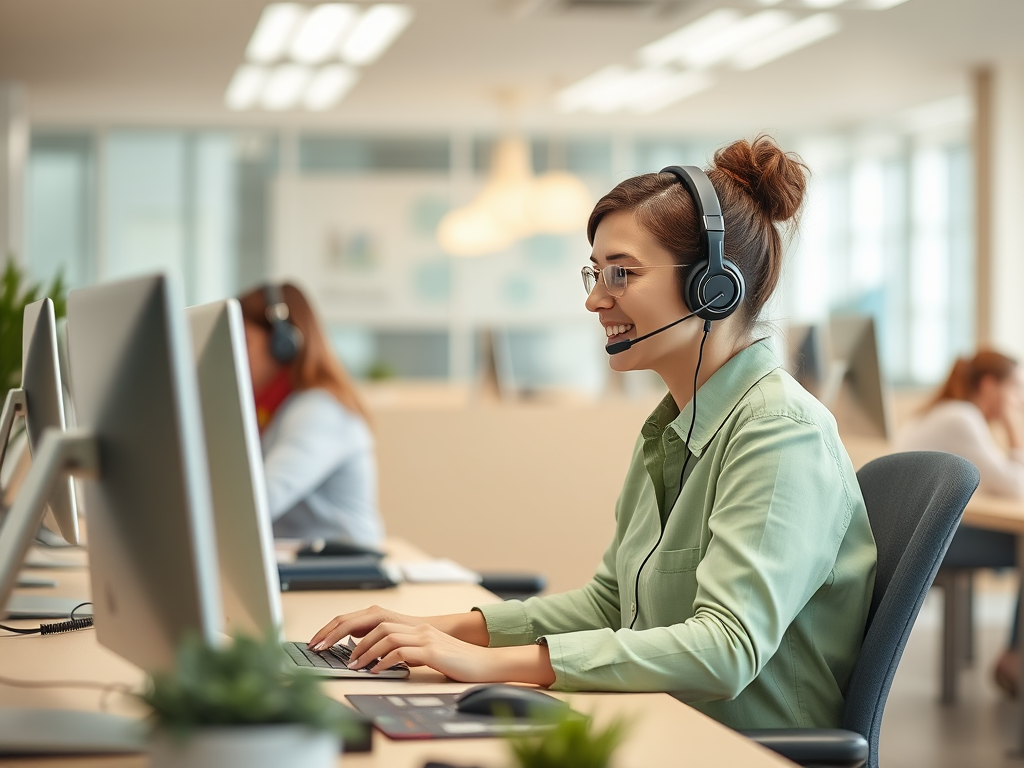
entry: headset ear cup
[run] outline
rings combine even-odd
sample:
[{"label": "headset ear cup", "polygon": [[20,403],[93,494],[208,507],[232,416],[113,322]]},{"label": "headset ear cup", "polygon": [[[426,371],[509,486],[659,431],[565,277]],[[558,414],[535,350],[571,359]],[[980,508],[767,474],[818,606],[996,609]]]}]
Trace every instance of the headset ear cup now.
[{"label": "headset ear cup", "polygon": [[707,273],[708,265],[708,260],[705,259],[694,263],[687,271],[686,276],[684,294],[684,300],[686,305],[690,312],[700,315],[697,309],[702,306],[705,302],[701,300],[700,293],[700,278]]},{"label": "headset ear cup", "polygon": [[[730,260],[723,260],[723,271],[713,275],[709,274],[709,260],[703,260],[693,265],[687,274],[686,287],[684,299],[689,310],[702,319],[715,321],[725,319],[735,312],[740,305],[745,295],[745,283],[740,270]],[[720,293],[724,294],[727,304],[714,304],[704,309],[700,309]]]},{"label": "headset ear cup", "polygon": [[301,336],[296,328],[289,323],[283,322],[278,322],[273,324],[270,340],[270,353],[279,364],[288,364],[295,358],[301,345]]}]

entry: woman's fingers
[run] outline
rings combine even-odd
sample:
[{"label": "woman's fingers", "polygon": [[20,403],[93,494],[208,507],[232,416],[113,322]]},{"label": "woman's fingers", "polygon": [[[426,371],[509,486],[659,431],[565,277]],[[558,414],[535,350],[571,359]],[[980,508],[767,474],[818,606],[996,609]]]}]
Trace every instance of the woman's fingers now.
[{"label": "woman's fingers", "polygon": [[383,638],[389,633],[400,627],[409,628],[404,625],[387,622],[382,622],[366,633],[353,649],[351,655],[352,660],[355,661],[364,656],[367,656],[367,664],[378,656],[369,656],[368,652]]},{"label": "woman's fingers", "polygon": [[361,636],[384,620],[387,612],[378,606],[371,606],[370,608],[347,614],[339,615],[329,622],[312,637],[308,645],[315,650],[321,650],[334,644],[347,635]]},{"label": "woman's fingers", "polygon": [[379,658],[394,649],[395,638],[401,637],[407,641],[418,633],[419,627],[412,628],[407,625],[386,622],[380,624],[363,638],[356,646],[351,655],[352,660],[349,664],[349,668],[361,668],[373,663]]},{"label": "woman's fingers", "polygon": [[383,657],[371,671],[371,674],[388,669],[395,665],[403,662],[410,666],[431,666],[423,652],[427,649],[423,647],[403,646],[392,651]]}]

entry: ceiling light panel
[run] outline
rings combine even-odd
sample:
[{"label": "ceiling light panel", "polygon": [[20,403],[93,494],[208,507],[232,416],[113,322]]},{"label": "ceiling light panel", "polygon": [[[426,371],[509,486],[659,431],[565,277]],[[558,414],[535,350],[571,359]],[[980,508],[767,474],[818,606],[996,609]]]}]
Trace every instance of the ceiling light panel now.
[{"label": "ceiling light panel", "polygon": [[630,100],[628,107],[631,111],[643,114],[649,114],[660,110],[678,101],[708,89],[714,83],[708,73],[697,71],[672,72],[656,81],[651,81],[644,87],[638,88]]},{"label": "ceiling light panel", "polygon": [[274,68],[270,73],[264,86],[261,96],[261,106],[265,109],[275,111],[289,110],[297,106],[304,93],[311,74],[309,68],[298,64],[283,64]]},{"label": "ceiling light panel", "polygon": [[744,18],[695,43],[682,56],[683,63],[695,68],[701,68],[713,66],[737,54],[749,46],[776,33],[793,23],[793,17],[788,12],[777,10],[765,10]]},{"label": "ceiling light panel", "polygon": [[902,4],[908,0],[866,0],[866,6],[874,10],[885,10]]},{"label": "ceiling light panel", "polygon": [[319,64],[335,56],[339,42],[351,27],[357,16],[356,7],[350,4],[326,3],[312,7],[291,40],[289,47],[290,58],[297,62],[307,64]]},{"label": "ceiling light panel", "polygon": [[385,3],[371,6],[362,15],[340,45],[340,57],[347,63],[358,66],[370,64],[384,52],[409,24],[413,14],[410,7],[403,5]]},{"label": "ceiling light panel", "polygon": [[338,104],[355,84],[358,78],[358,74],[356,70],[348,66],[335,64],[323,67],[315,73],[306,88],[303,98],[303,106],[307,109],[313,111],[322,111],[330,109]]},{"label": "ceiling light panel", "polygon": [[274,3],[265,7],[246,49],[246,59],[256,63],[273,63],[284,55],[295,31],[299,26],[306,13],[305,7],[296,3]]},{"label": "ceiling light panel", "polygon": [[822,9],[832,8],[842,4],[846,0],[803,0],[803,4],[811,8]]},{"label": "ceiling light panel", "polygon": [[236,70],[225,96],[225,102],[229,109],[237,111],[250,109],[258,103],[263,86],[266,80],[266,68],[255,65],[242,65]]},{"label": "ceiling light panel", "polygon": [[560,92],[558,96],[558,103],[560,111],[568,113],[587,110],[591,110],[593,105],[614,100],[617,89],[621,88],[629,76],[629,70],[619,65],[614,65],[602,69]]},{"label": "ceiling light panel", "polygon": [[741,70],[750,70],[836,34],[841,28],[839,20],[833,13],[819,13],[804,19],[769,37],[763,39],[757,43],[746,48],[732,59],[733,66]]},{"label": "ceiling light panel", "polygon": [[640,61],[649,66],[660,66],[668,63],[682,60],[689,50],[701,41],[717,34],[739,22],[742,17],[738,11],[732,9],[724,8],[713,11],[666,36],[640,49],[639,53]]}]

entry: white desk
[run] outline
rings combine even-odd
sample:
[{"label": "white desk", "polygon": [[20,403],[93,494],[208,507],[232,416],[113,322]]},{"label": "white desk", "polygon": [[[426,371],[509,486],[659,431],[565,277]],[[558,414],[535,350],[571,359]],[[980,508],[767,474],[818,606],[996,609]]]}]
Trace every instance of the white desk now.
[{"label": "white desk", "polygon": [[[634,723],[615,763],[620,768],[640,768],[684,762],[691,766],[743,766],[747,768],[783,768],[792,764],[665,694],[558,694],[579,710],[593,715],[598,723],[623,714]],[[291,640],[307,639],[332,616],[378,603],[405,613],[426,614],[463,611],[477,604],[497,601],[492,594],[473,584],[404,584],[392,590],[372,591],[286,593],[283,597],[286,634]],[[140,671],[97,643],[95,633],[87,630],[59,636],[21,636],[0,638],[0,676],[41,680],[88,680],[141,686],[143,677]],[[349,768],[420,768],[430,758],[486,768],[508,765],[507,749],[500,739],[392,741],[375,731],[372,753],[345,755],[342,763]],[[467,687],[430,670],[415,668],[407,681],[361,680],[324,681],[326,691],[338,700],[351,693],[385,693],[391,691],[455,692]],[[100,692],[62,688],[33,690],[0,686],[0,706],[57,707],[98,710]],[[40,768],[51,766],[142,768],[148,762],[145,756],[20,759],[0,760],[0,765]],[[54,572],[61,583],[51,594],[85,594],[88,588],[85,570]],[[388,543],[389,555],[399,560],[424,557],[417,549],[397,540]],[[139,714],[141,710],[124,696],[110,694],[108,710],[120,714]]]}]

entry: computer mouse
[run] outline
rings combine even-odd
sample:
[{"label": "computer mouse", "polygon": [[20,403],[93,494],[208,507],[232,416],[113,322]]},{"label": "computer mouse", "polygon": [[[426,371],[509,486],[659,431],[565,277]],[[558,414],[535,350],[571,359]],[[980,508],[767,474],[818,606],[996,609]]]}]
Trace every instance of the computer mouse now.
[{"label": "computer mouse", "polygon": [[526,718],[530,717],[547,718],[565,713],[568,709],[568,704],[536,689],[506,684],[485,684],[472,687],[462,692],[456,699],[456,710],[461,713]]}]

